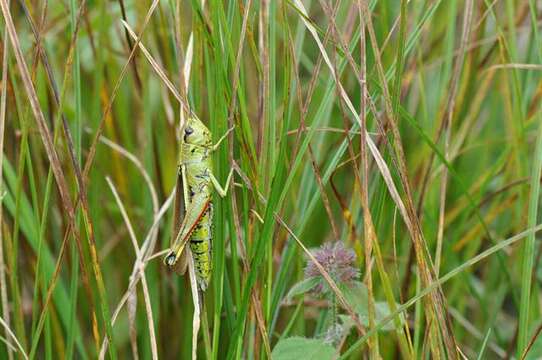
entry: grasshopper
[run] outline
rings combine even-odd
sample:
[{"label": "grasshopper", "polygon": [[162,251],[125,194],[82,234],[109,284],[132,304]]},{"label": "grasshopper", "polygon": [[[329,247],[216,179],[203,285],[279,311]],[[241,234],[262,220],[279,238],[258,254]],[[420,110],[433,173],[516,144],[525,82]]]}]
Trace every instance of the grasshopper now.
[{"label": "grasshopper", "polygon": [[[207,289],[211,276],[212,228],[213,214],[212,191],[216,190],[221,197],[225,197],[234,169],[230,170],[224,189],[213,174],[211,154],[215,151],[233,128],[228,130],[213,146],[211,131],[194,115],[192,114],[181,131],[181,136],[175,201],[174,228],[171,248],[164,260],[165,265],[181,274],[185,273],[187,265],[187,253],[184,248],[188,242],[193,257],[198,285],[202,292]],[[181,217],[184,212],[184,217],[181,222]]]}]

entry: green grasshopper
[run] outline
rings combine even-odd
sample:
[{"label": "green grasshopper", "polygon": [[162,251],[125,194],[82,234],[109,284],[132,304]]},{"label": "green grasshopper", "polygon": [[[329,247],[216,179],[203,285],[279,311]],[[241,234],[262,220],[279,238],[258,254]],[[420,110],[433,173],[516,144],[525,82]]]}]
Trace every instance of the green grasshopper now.
[{"label": "green grasshopper", "polygon": [[[207,288],[210,280],[212,268],[211,261],[212,225],[213,215],[212,192],[214,188],[221,197],[225,197],[233,172],[232,168],[229,174],[225,185],[223,189],[213,174],[211,155],[218,147],[232,129],[228,130],[213,146],[211,133],[208,129],[195,115],[191,115],[182,129],[175,201],[173,241],[170,250],[164,259],[165,265],[181,274],[185,273],[187,265],[187,252],[183,250],[188,242],[193,256],[198,287],[204,292]],[[184,212],[185,214],[181,223],[181,216]]]}]

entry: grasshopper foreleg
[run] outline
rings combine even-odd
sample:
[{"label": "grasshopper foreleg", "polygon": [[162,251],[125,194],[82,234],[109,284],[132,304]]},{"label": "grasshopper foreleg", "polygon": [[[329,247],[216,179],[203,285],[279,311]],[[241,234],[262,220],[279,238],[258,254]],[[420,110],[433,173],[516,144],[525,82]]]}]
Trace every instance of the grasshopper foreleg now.
[{"label": "grasshopper foreleg", "polygon": [[210,176],[210,179],[214,187],[217,192],[221,197],[225,197],[229,188],[233,173],[234,168],[231,168],[229,173],[225,184],[223,188],[219,182],[216,178],[211,172]]},{"label": "grasshopper foreleg", "polygon": [[235,126],[236,125],[234,125],[226,131],[224,135],[211,147],[212,151],[215,151],[220,145],[224,139],[228,136],[230,132],[234,130]]}]

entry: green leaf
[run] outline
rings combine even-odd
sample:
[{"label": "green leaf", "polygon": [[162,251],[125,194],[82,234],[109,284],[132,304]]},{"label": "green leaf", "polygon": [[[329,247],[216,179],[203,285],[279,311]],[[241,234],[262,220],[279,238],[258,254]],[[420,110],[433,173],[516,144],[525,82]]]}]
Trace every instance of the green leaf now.
[{"label": "green leaf", "polygon": [[325,343],[321,340],[315,339],[309,339],[301,337],[293,337],[282,340],[280,340],[274,348],[271,355],[272,360],[297,360],[301,359],[308,360],[314,359],[315,360],[321,360],[334,359],[336,354],[335,349],[330,345]]},{"label": "green leaf", "polygon": [[315,287],[321,281],[319,277],[311,277],[306,279],[305,279],[297,283],[291,288],[286,297],[288,301],[292,299],[294,297],[305,293],[309,291]]},{"label": "green leaf", "polygon": [[[339,288],[340,288],[349,304],[353,307],[354,311],[358,314],[363,325],[368,326],[369,321],[368,312],[368,292],[366,286],[362,283],[357,281],[350,285],[340,284]],[[375,321],[377,323],[391,314],[388,304],[385,302],[375,302]],[[381,331],[390,331],[395,329],[395,325],[393,322],[389,322],[382,327]],[[400,321],[404,321],[402,317]]]},{"label": "green leaf", "polygon": [[[391,314],[391,312],[387,303],[385,302],[377,302],[375,303],[376,313],[376,322],[379,322]],[[381,330],[386,331],[395,330],[395,324],[392,322],[388,322],[387,324],[383,326]],[[403,318],[401,316],[401,322],[403,322]],[[367,319],[367,324],[368,322],[368,317]]]}]

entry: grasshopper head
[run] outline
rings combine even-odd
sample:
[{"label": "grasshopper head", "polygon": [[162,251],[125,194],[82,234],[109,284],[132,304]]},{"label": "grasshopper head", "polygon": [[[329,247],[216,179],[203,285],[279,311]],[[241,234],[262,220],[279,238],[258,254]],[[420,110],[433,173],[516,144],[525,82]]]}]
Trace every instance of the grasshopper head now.
[{"label": "grasshopper head", "polygon": [[211,146],[212,143],[211,134],[207,127],[196,117],[190,117],[185,125],[183,129],[183,139],[185,143],[194,145],[205,146]]}]

